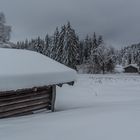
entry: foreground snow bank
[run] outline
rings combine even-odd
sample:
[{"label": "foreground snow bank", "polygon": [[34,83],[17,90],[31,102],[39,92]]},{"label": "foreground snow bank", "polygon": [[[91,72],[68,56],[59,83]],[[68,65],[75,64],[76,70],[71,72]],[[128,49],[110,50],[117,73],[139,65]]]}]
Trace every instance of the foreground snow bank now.
[{"label": "foreground snow bank", "polygon": [[53,113],[49,113],[37,114],[24,117],[5,119],[0,121],[0,138],[3,140],[47,140],[45,139],[52,140],[140,140],[140,134],[139,132],[140,128],[140,85],[140,75],[119,75],[79,75],[76,83],[74,87],[69,86],[65,85],[65,86],[61,88],[57,88],[58,93],[56,103],[57,112]]}]

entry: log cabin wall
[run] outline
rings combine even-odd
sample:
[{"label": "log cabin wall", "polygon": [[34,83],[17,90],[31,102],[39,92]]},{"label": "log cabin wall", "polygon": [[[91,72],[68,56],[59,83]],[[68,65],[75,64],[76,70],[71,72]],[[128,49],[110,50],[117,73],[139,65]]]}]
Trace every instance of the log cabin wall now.
[{"label": "log cabin wall", "polygon": [[123,69],[125,69],[125,73],[138,73],[138,69],[134,67],[130,66],[125,68]]},{"label": "log cabin wall", "polygon": [[56,86],[47,86],[45,87],[41,87],[29,89],[18,90],[16,91],[0,92],[0,118],[3,118],[17,116],[31,114],[35,111],[43,109],[50,110],[54,111],[55,98],[56,92]]}]

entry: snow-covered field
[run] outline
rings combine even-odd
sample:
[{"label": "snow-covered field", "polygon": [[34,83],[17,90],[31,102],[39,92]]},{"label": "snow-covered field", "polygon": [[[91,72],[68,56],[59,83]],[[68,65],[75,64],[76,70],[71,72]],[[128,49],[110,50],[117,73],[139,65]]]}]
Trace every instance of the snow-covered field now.
[{"label": "snow-covered field", "polygon": [[33,115],[15,118],[4,119],[0,120],[0,140],[140,140],[140,75],[115,74],[113,75],[79,75],[74,87],[66,85],[61,88],[57,88],[56,113],[41,113]]}]

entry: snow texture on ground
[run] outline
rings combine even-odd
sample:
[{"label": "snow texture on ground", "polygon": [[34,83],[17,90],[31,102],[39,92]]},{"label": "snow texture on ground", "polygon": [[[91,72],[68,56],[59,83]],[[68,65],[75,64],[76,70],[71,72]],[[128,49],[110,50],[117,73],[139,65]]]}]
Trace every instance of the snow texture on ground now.
[{"label": "snow texture on ground", "polygon": [[79,75],[78,79],[73,87],[66,85],[61,88],[57,88],[56,113],[42,113],[16,118],[12,118],[0,120],[0,139],[3,140],[139,140],[140,138],[140,75],[119,74],[113,75]]},{"label": "snow texture on ground", "polygon": [[76,78],[76,72],[73,70],[41,54],[31,51],[15,49],[8,49],[0,48],[0,91],[9,90],[15,90],[25,88],[30,88],[34,87],[50,85],[63,83],[70,82],[74,81]]}]

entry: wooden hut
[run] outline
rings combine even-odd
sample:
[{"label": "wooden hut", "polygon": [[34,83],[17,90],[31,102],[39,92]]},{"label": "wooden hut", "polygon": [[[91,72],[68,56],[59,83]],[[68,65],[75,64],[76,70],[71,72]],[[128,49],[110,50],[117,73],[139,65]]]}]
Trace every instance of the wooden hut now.
[{"label": "wooden hut", "polygon": [[0,48],[0,66],[1,64],[0,71],[0,118],[10,117],[15,116],[30,114],[42,109],[53,111],[55,110],[56,87],[56,85],[71,84],[73,84],[75,80],[76,75],[75,71],[49,58],[38,53],[30,51],[25,50],[9,49]]},{"label": "wooden hut", "polygon": [[124,72],[127,73],[138,73],[139,71],[139,69],[137,65],[135,64],[130,64],[125,67],[124,68]]}]

